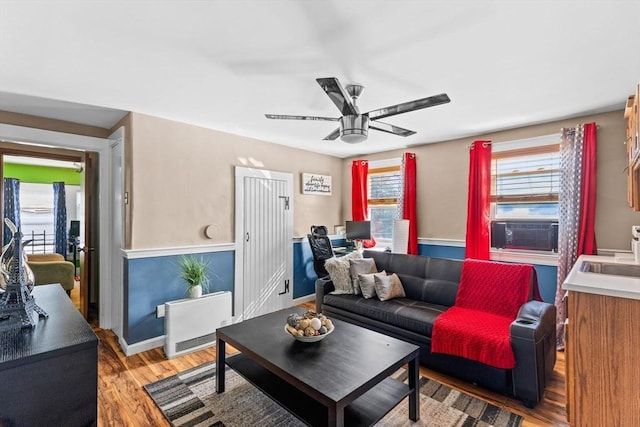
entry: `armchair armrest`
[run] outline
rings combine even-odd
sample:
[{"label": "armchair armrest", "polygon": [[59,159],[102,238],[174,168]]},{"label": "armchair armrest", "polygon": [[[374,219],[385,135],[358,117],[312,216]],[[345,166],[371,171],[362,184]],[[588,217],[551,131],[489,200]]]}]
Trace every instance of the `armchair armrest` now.
[{"label": "armchair armrest", "polygon": [[556,309],[554,305],[542,302],[532,300],[522,305],[520,309],[517,317],[511,325],[511,336],[534,340],[541,338],[550,329],[555,330],[555,313]]},{"label": "armchair armrest", "polygon": [[322,305],[325,294],[327,294],[335,289],[333,284],[329,276],[317,279],[315,283],[315,292],[316,312],[321,314],[322,310]]},{"label": "armchair armrest", "polygon": [[65,291],[70,292],[74,287],[75,266],[72,262],[64,261],[28,261],[29,266],[34,273],[35,283],[37,285],[55,283],[60,283],[65,290]]},{"label": "armchair armrest", "polygon": [[533,407],[541,400],[546,382],[553,371],[556,359],[556,330],[555,325],[556,309],[554,305],[537,301],[529,301],[520,308],[518,316],[512,323],[510,327],[511,341],[516,360],[516,367],[512,370],[514,395],[523,401],[526,406]]}]

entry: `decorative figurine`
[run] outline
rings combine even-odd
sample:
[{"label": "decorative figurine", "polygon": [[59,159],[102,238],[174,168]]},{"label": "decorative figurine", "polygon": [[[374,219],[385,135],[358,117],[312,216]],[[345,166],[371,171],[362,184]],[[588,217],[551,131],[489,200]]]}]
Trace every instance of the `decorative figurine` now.
[{"label": "decorative figurine", "polygon": [[[5,292],[10,278],[10,273],[9,273],[13,256],[13,237],[10,242],[4,247],[0,256],[0,292]],[[31,293],[35,284],[35,278],[33,272],[29,266],[27,260],[27,256],[25,248],[33,240],[27,240],[22,242],[23,251],[22,252],[23,267],[28,289],[30,293]],[[8,228],[10,229],[13,236],[17,230],[17,228],[13,222],[9,219],[5,217],[5,222]]]},{"label": "decorative figurine", "polygon": [[11,243],[13,252],[11,260],[9,264],[9,278],[5,292],[0,295],[0,331],[18,330],[27,328],[34,329],[38,323],[39,317],[48,317],[47,313],[35,303],[35,297],[32,296],[28,286],[23,263],[22,233],[15,226],[11,228],[9,220],[8,225],[12,230],[13,234]]}]

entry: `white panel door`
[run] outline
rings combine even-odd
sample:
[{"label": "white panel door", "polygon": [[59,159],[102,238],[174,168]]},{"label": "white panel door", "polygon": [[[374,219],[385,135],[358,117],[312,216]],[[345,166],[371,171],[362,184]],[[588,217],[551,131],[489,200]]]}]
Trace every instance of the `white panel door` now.
[{"label": "white panel door", "polygon": [[243,184],[244,190],[243,277],[243,318],[247,319],[291,306],[292,302],[292,232],[291,186],[289,180],[275,178],[267,173],[267,176],[245,176]]}]

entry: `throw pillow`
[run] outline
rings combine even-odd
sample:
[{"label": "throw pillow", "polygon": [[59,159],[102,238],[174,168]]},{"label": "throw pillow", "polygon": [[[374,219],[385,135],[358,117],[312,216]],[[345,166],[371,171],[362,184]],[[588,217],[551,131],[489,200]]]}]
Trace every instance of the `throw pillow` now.
[{"label": "throw pillow", "polygon": [[364,298],[372,298],[376,296],[375,283],[375,277],[379,276],[386,277],[386,271],[382,271],[378,273],[362,274],[358,274],[359,282],[362,294]]},{"label": "throw pillow", "polygon": [[402,298],[406,296],[403,287],[399,278],[395,273],[388,276],[381,276],[375,275],[374,278],[375,291],[381,301],[389,300],[395,298]]},{"label": "throw pillow", "polygon": [[332,294],[354,294],[349,268],[350,270],[350,259],[361,259],[362,255],[358,252],[353,252],[343,257],[334,257],[325,261],[325,268],[329,274],[335,290],[330,293]]},{"label": "throw pillow", "polygon": [[362,259],[350,259],[350,273],[354,290],[354,294],[359,295],[361,294],[359,278],[359,274],[368,274],[378,272],[377,267],[373,258],[364,258]]}]

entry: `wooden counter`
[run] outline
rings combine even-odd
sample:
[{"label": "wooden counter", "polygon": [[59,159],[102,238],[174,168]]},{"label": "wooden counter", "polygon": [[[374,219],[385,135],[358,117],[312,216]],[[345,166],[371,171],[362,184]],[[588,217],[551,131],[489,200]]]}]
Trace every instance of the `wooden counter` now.
[{"label": "wooden counter", "polygon": [[[640,300],[635,298],[633,286],[629,287],[631,297],[607,295],[613,291],[608,288],[608,275],[592,274],[589,280],[600,280],[601,292],[594,292],[595,285],[584,291],[569,290],[568,303],[568,323],[566,341],[566,364],[567,412],[571,426],[640,426],[640,358],[638,354],[640,347]],[[575,274],[571,275],[575,283],[562,285],[564,289],[572,288],[576,285],[593,285],[588,283],[580,283]],[[573,268],[579,268],[580,259]]]}]

